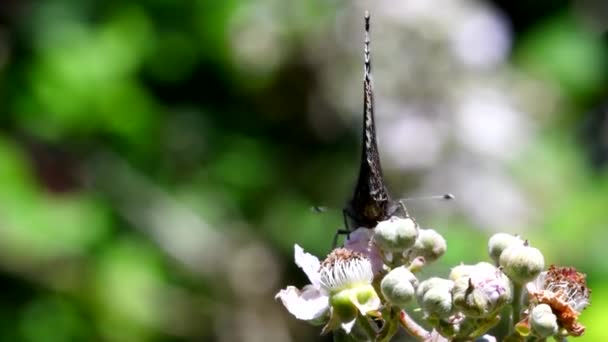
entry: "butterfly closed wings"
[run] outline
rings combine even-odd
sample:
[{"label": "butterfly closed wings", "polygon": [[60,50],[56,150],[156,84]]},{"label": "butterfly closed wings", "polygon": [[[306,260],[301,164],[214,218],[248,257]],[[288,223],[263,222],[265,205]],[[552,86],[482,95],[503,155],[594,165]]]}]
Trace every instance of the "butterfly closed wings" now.
[{"label": "butterfly closed wings", "polygon": [[360,167],[358,178],[352,199],[347,204],[343,211],[345,230],[338,231],[338,233],[346,234],[356,228],[363,227],[371,229],[375,227],[379,221],[386,220],[392,216],[409,217],[406,209],[402,202],[392,200],[387,188],[384,182],[377,143],[374,113],[374,99],[371,69],[371,59],[369,47],[370,41],[369,31],[370,25],[370,14],[365,12],[365,35],[364,48],[363,111],[362,144]]}]

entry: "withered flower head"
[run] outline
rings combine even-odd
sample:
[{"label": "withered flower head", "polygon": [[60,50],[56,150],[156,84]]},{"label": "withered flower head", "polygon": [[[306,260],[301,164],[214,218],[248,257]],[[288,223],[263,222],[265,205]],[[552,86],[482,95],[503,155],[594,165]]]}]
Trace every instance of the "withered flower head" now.
[{"label": "withered flower head", "polygon": [[529,283],[527,287],[531,300],[536,303],[549,305],[556,316],[559,323],[571,336],[580,336],[585,332],[585,327],[577,321],[578,317],[583,309],[589,304],[590,289],[586,285],[586,275],[577,271],[572,267],[560,267],[552,265],[546,272],[542,272],[534,282]]}]

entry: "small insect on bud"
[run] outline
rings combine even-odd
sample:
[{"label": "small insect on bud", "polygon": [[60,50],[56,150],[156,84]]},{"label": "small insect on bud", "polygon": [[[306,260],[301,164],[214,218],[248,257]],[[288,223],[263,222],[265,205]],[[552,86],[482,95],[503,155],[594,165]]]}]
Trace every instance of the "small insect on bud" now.
[{"label": "small insect on bud", "polygon": [[499,263],[502,266],[504,271],[514,283],[520,284],[524,284],[536,278],[542,271],[544,267],[544,258],[542,254],[539,250],[524,243],[521,245],[513,245],[505,249],[500,256]]},{"label": "small insect on bud", "polygon": [[453,281],[436,277],[432,277],[422,282],[418,287],[416,293],[417,299],[419,304],[424,311],[427,317],[446,318],[450,316],[453,312],[452,297],[452,290],[454,283]]},{"label": "small insect on bud", "polygon": [[544,338],[552,336],[557,333],[559,328],[556,315],[552,311],[550,306],[546,304],[541,304],[536,306],[532,309],[531,314],[529,318],[532,329],[538,337]]},{"label": "small insect on bud", "polygon": [[424,257],[427,264],[440,258],[447,250],[447,245],[445,239],[433,229],[419,229],[419,233],[414,245],[411,250],[410,255],[410,259],[421,256]]},{"label": "small insect on bud", "polygon": [[505,249],[513,245],[523,245],[524,241],[520,237],[505,233],[497,233],[492,236],[489,240],[488,245],[488,251],[491,258],[498,264],[499,262],[500,256]]},{"label": "small insect on bud", "polygon": [[401,252],[413,246],[418,236],[418,227],[415,221],[409,218],[400,218],[394,216],[387,220],[379,222],[374,231],[374,240],[382,250],[393,252]]},{"label": "small insect on bud", "polygon": [[452,292],[455,306],[468,316],[476,318],[483,318],[492,316],[497,312],[505,305],[511,301],[512,295],[511,283],[505,274],[491,264],[482,262],[475,265],[469,276],[460,276],[454,283],[454,287]]},{"label": "small insect on bud", "polygon": [[414,288],[418,285],[418,281],[411,271],[403,266],[394,269],[383,278],[381,282],[381,291],[385,298],[393,305],[400,308],[404,308],[414,297],[415,292]]}]

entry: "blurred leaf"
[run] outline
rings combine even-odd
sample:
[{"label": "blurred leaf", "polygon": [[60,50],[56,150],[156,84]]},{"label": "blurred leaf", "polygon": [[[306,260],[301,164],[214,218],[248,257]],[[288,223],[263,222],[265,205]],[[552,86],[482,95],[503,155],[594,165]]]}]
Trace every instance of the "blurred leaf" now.
[{"label": "blurred leaf", "polygon": [[274,164],[267,150],[257,141],[239,136],[233,136],[227,139],[227,144],[223,148],[218,160],[213,163],[210,171],[214,178],[224,184],[232,187],[234,191],[242,192],[263,189],[270,185],[275,177],[272,166]]},{"label": "blurred leaf", "polygon": [[117,240],[100,256],[99,263],[94,269],[95,275],[93,286],[96,288],[93,294],[99,304],[102,325],[101,329],[109,340],[124,340],[143,341],[148,340],[148,335],[157,329],[162,320],[169,314],[168,309],[162,301],[162,289],[166,287],[164,271],[159,261],[159,256],[155,250],[132,237]]},{"label": "blurred leaf", "polygon": [[5,201],[23,200],[26,198],[36,195],[37,189],[36,185],[34,181],[30,166],[23,153],[12,141],[0,136],[0,198],[4,197]]},{"label": "blurred leaf", "polygon": [[157,43],[154,50],[151,54],[147,64],[155,77],[164,82],[176,82],[181,81],[188,77],[199,58],[198,43],[190,34],[183,32],[167,31],[157,32]]},{"label": "blurred leaf", "polygon": [[144,141],[148,138],[157,112],[147,92],[138,86],[133,76],[138,70],[153,43],[149,21],[144,12],[136,7],[131,7],[118,12],[118,14],[99,26],[90,26],[81,22],[55,22],[47,32],[38,32],[55,43],[40,46],[28,75],[31,93],[23,93],[17,100],[17,107],[21,115],[18,117],[23,127],[39,136],[55,139],[68,135],[88,134],[94,132],[107,132],[126,139],[131,142]]},{"label": "blurred leaf", "polygon": [[262,224],[263,230],[276,245],[284,247],[286,255],[292,255],[293,251],[293,245],[298,244],[304,247],[308,251],[322,258],[330,251],[333,237],[339,227],[341,229],[342,215],[341,210],[329,209],[327,212],[319,213],[311,211],[311,204],[304,202],[299,198],[291,194],[283,192],[277,198],[268,198],[267,203],[267,207],[264,224]]},{"label": "blurred leaf", "polygon": [[605,80],[606,61],[607,55],[599,36],[585,30],[581,23],[577,21],[574,17],[567,14],[562,14],[544,22],[525,36],[518,50],[517,59],[522,66],[533,74],[553,81],[563,90],[564,94],[580,98],[594,93]]},{"label": "blurred leaf", "polygon": [[0,216],[4,218],[0,234],[4,250],[23,260],[35,261],[39,258],[52,258],[82,254],[101,241],[109,231],[109,222],[104,209],[92,199],[79,195],[58,197],[34,197],[21,201],[3,201],[0,210]]},{"label": "blurred leaf", "polygon": [[608,325],[605,324],[606,314],[606,309],[608,306],[608,297],[601,294],[608,293],[608,287],[604,281],[593,281],[590,285],[593,290],[591,297],[591,305],[585,310],[581,316],[581,323],[585,325],[587,328],[584,335],[579,339],[582,341],[602,341],[608,334]]},{"label": "blurred leaf", "polygon": [[74,307],[70,303],[58,298],[50,297],[45,297],[41,298],[36,298],[25,307],[21,315],[20,329],[22,333],[24,341],[33,342],[58,342],[84,340],[87,335],[86,330],[86,325],[83,319]]}]

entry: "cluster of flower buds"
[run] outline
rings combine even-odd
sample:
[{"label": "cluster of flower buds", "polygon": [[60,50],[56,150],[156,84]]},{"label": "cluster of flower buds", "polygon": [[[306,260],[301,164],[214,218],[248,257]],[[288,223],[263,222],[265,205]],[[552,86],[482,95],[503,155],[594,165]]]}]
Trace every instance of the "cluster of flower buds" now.
[{"label": "cluster of flower buds", "polygon": [[[496,341],[486,333],[503,319],[511,321],[510,330],[499,336],[499,340],[522,341],[531,338],[538,340],[549,337],[581,336],[585,329],[578,321],[579,313],[588,305],[590,292],[585,283],[585,275],[571,268],[551,266],[546,272],[544,258],[541,252],[519,237],[502,233],[496,234],[489,239],[488,251],[493,263],[482,262],[472,265],[462,264],[454,267],[447,278],[434,276],[422,281],[416,277],[426,265],[438,259],[446,252],[447,244],[443,237],[433,229],[421,229],[413,219],[394,217],[379,223],[374,229],[360,228],[352,232],[346,241],[344,247],[333,250],[323,262],[295,245],[295,262],[308,276],[310,284],[301,289],[290,286],[280,291],[276,296],[296,318],[324,326],[322,333],[333,331],[354,341],[378,340],[387,341],[398,332],[399,325],[421,341]],[[422,311],[424,323],[417,323],[408,312]]]}]

